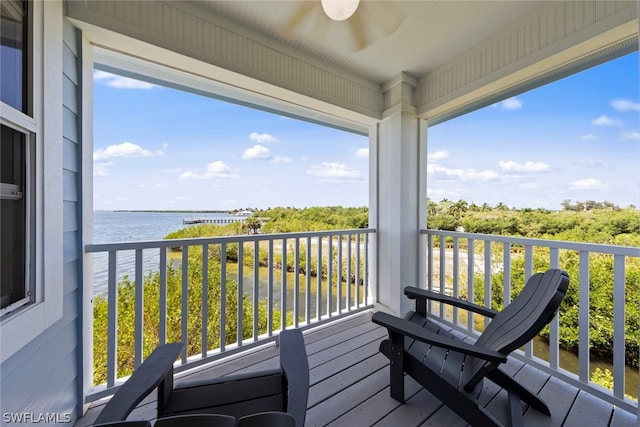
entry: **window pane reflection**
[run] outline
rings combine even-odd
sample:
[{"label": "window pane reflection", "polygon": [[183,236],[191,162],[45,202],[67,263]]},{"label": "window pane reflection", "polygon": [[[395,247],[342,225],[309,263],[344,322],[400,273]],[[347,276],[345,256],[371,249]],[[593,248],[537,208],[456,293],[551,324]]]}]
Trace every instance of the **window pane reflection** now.
[{"label": "window pane reflection", "polygon": [[26,2],[11,0],[1,0],[0,5],[0,76],[0,99],[5,103],[21,111],[26,113],[26,80],[25,76],[26,70],[26,21]]}]

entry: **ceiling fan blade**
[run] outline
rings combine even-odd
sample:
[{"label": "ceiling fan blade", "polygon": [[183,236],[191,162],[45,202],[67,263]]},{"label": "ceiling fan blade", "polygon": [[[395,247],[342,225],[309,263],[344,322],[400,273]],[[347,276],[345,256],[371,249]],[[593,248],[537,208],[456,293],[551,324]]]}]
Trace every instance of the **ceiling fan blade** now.
[{"label": "ceiling fan blade", "polygon": [[351,32],[353,36],[356,46],[356,51],[359,51],[365,48],[368,44],[367,36],[365,33],[364,23],[361,14],[357,11],[348,21],[350,26]]},{"label": "ceiling fan blade", "polygon": [[363,13],[366,13],[368,19],[377,26],[380,31],[386,36],[391,34],[397,30],[403,22],[404,18],[397,8],[398,6],[392,2],[374,1],[366,2],[366,1],[361,4]]},{"label": "ceiling fan blade", "polygon": [[285,23],[283,27],[280,31],[280,34],[284,37],[288,37],[293,35],[298,27],[311,13],[316,6],[315,2],[309,1],[302,1],[296,8],[294,12]]}]

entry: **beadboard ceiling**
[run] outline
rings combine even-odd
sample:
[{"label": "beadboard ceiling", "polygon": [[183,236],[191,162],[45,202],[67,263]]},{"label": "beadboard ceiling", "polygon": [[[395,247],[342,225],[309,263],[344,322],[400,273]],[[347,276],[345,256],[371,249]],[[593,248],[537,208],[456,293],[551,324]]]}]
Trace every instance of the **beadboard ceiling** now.
[{"label": "beadboard ceiling", "polygon": [[[541,3],[534,1],[445,0],[387,1],[361,1],[354,18],[339,22],[330,20],[324,13],[319,0],[291,1],[276,0],[248,1],[203,1],[196,2],[214,13],[283,43],[294,49],[304,51],[320,60],[378,83],[386,83],[403,70],[417,78],[444,63],[530,11]],[[354,37],[354,28],[361,23],[361,39]]]}]

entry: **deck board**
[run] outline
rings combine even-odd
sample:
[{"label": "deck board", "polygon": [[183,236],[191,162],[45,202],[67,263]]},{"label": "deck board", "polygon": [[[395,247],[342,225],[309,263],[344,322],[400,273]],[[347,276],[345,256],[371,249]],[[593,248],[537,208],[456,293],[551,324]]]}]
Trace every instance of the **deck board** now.
[{"label": "deck board", "polygon": [[583,391],[580,391],[577,396],[573,404],[565,421],[565,425],[570,426],[604,426],[609,425],[612,416],[613,408],[612,406],[594,396]]},{"label": "deck board", "polygon": [[[431,426],[464,427],[467,423],[411,378],[405,377],[406,404],[401,404],[390,397],[388,361],[378,350],[379,342],[386,337],[386,330],[371,323],[371,312],[364,312],[306,332],[304,336],[310,367],[310,386],[306,426],[315,426]],[[636,416],[613,406],[595,397],[514,358],[510,359],[501,369],[520,380],[549,404],[552,414],[550,418],[530,408],[525,408],[524,418],[525,426],[594,426],[627,427],[638,425]],[[250,350],[178,375],[176,382],[205,377],[209,378],[268,368],[277,366],[279,350],[275,343],[261,348]],[[489,380],[485,380],[478,401],[500,420],[506,421],[506,392]],[[154,419],[156,411],[155,392],[134,410],[128,419]],[[104,400],[92,404],[87,414],[76,423],[76,427],[89,426],[105,404]]]}]

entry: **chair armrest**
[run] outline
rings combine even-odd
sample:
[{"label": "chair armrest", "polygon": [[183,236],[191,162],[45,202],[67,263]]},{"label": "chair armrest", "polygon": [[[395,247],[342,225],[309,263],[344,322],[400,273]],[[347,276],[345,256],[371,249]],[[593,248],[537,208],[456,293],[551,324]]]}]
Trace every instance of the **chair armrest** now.
[{"label": "chair armrest", "polygon": [[444,338],[425,329],[407,320],[393,316],[383,312],[375,312],[372,318],[372,321],[382,326],[386,327],[390,334],[399,334],[403,336],[408,337],[439,347],[459,352],[491,362],[502,363],[507,362],[507,356],[502,353],[467,343],[461,340],[448,338]]},{"label": "chair armrest", "polygon": [[304,339],[301,330],[297,329],[283,330],[279,335],[280,355],[280,364],[288,383],[287,408],[287,412],[295,418],[297,427],[303,427],[305,422],[309,388],[309,368]]},{"label": "chair armrest", "polygon": [[163,388],[166,381],[173,385],[173,365],[183,348],[183,343],[173,343],[158,346],[134,372],[128,380],[122,385],[105,406],[96,420],[96,424],[125,420],[131,411],[156,387]]},{"label": "chair armrest", "polygon": [[411,299],[415,299],[432,300],[444,303],[468,310],[492,318],[496,316],[497,312],[491,309],[471,303],[467,301],[434,292],[413,287],[405,287],[404,292],[407,297]]}]

